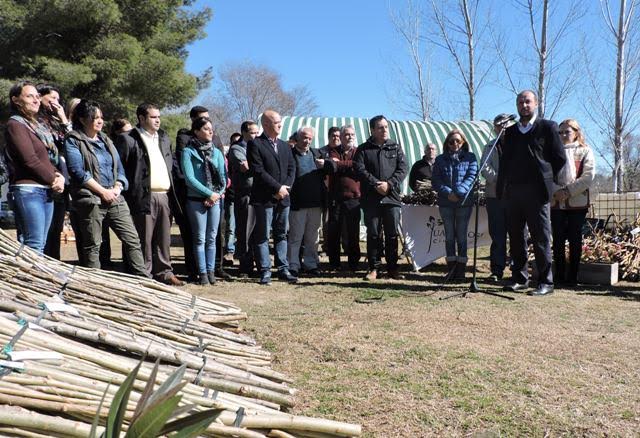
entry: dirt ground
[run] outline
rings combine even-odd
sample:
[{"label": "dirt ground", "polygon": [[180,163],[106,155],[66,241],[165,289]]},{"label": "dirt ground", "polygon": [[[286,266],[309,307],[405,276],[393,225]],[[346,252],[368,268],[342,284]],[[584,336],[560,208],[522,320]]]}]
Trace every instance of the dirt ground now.
[{"label": "dirt ground", "polygon": [[[581,288],[577,290],[558,290],[551,296],[538,298],[512,293],[513,301],[478,293],[448,300],[439,300],[453,291],[468,291],[468,284],[439,286],[443,266],[430,267],[423,273],[412,273],[405,264],[406,280],[381,280],[371,283],[361,281],[362,275],[328,274],[318,278],[302,278],[296,286],[274,280],[272,287],[259,287],[254,280],[219,282],[213,287],[185,286],[194,294],[234,302],[249,314],[243,327],[274,355],[274,368],[294,378],[298,402],[292,412],[362,424],[366,437],[485,436],[640,436],[640,285],[629,283],[609,288]],[[498,286],[484,283],[487,260],[480,259],[479,285],[485,290],[499,291]],[[76,259],[72,243],[63,245],[63,259]],[[174,249],[176,272],[183,272],[181,248]],[[120,257],[118,245],[114,244],[114,258]]]}]

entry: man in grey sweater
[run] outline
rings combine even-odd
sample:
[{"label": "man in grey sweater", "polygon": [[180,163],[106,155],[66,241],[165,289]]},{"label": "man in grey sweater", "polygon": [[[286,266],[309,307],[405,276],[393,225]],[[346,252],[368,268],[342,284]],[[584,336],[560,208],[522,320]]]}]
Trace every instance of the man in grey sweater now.
[{"label": "man in grey sweater", "polygon": [[[506,222],[506,200],[497,198],[496,189],[500,159],[502,152],[502,146],[499,140],[492,152],[491,149],[497,138],[493,138],[484,147],[480,163],[485,163],[486,159],[486,165],[481,169],[481,173],[486,182],[485,189],[486,207],[488,219],[489,233],[492,241],[490,249],[490,267],[491,271],[490,280],[495,282],[499,281],[503,278],[503,274],[506,264],[507,229]],[[497,136],[501,132],[502,126],[501,122],[510,116],[507,114],[500,114],[494,118],[494,131]]]},{"label": "man in grey sweater", "polygon": [[257,137],[259,130],[257,123],[251,120],[242,123],[241,128],[242,139],[231,146],[228,153],[228,164],[231,182],[235,195],[234,215],[236,227],[236,252],[240,265],[240,275],[250,275],[253,270],[254,260],[251,243],[249,242],[247,226],[250,195],[253,182],[253,177],[250,171],[246,153],[247,143]]}]

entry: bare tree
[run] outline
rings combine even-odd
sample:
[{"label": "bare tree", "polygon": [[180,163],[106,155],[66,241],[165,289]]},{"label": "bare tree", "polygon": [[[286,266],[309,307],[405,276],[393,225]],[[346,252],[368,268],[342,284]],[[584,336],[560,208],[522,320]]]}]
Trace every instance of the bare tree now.
[{"label": "bare tree", "polygon": [[264,110],[272,108],[284,115],[315,115],[318,106],[310,90],[305,86],[299,86],[287,91],[283,88],[280,74],[268,67],[254,64],[248,61],[228,64],[220,68],[218,76],[214,82],[214,94],[206,99],[207,106],[220,127],[221,135],[225,135],[238,129],[243,120],[256,120]]},{"label": "bare tree", "polygon": [[634,135],[629,135],[626,142],[624,150],[624,160],[625,166],[624,173],[626,178],[624,180],[624,190],[631,191],[636,191],[640,189],[640,136]]},{"label": "bare tree", "polygon": [[479,43],[482,39],[483,31],[487,25],[487,19],[479,24],[480,0],[454,0],[455,7],[451,7],[451,2],[439,0],[431,0],[434,21],[437,27],[438,38],[431,40],[450,54],[453,60],[461,82],[465,88],[468,98],[468,115],[471,120],[475,119],[475,96],[483,84],[489,71],[489,66],[479,67],[479,60],[483,58],[478,52]]},{"label": "bare tree", "polygon": [[[583,9],[574,0],[566,9],[566,13],[562,14],[563,20],[551,31],[549,17],[550,9],[549,0],[527,0],[525,5],[529,18],[529,22],[533,44],[538,60],[537,89],[539,102],[538,115],[544,118],[547,108],[547,97],[549,78],[554,77],[557,88],[557,97],[550,116],[551,119],[558,108],[569,95],[571,85],[575,83],[575,76],[577,72],[569,63],[569,58],[560,61],[556,56],[556,65],[550,65],[551,56],[556,50],[568,31],[576,24],[583,14]],[[563,79],[557,78],[555,73],[561,69],[568,72]],[[538,13],[537,9],[542,9]]]},{"label": "bare tree", "polygon": [[[516,93],[535,84],[539,102],[538,115],[542,117],[553,118],[572,93],[580,71],[573,66],[573,57],[567,56],[573,52],[567,35],[575,29],[584,13],[584,7],[574,0],[567,4],[553,4],[548,0],[514,0],[514,4],[524,12],[530,31],[529,35],[531,43],[523,53],[516,53],[515,49],[508,46],[507,41],[497,28],[491,28],[491,34],[497,58],[502,66],[508,82],[505,86],[511,91]],[[535,54],[535,60],[530,55],[532,48]],[[554,20],[549,17],[561,17]]]},{"label": "bare tree", "polygon": [[411,64],[411,69],[408,73],[403,67],[395,67],[393,73],[396,79],[394,83],[397,93],[391,96],[392,102],[407,114],[425,121],[432,117],[433,97],[429,71],[426,62],[429,56],[428,52],[423,46],[424,39],[422,27],[423,11],[413,0],[407,0],[405,9],[393,8],[389,4],[389,14],[390,20],[396,32],[406,46]]},{"label": "bare tree", "polygon": [[[625,151],[625,147],[631,136],[640,125],[640,108],[637,101],[640,96],[640,45],[638,27],[637,8],[640,4],[640,0],[619,0],[617,20],[612,14],[609,0],[601,0],[601,11],[607,30],[612,37],[616,55],[615,60],[616,69],[614,87],[610,81],[603,80],[600,72],[604,60],[599,60],[597,69],[586,63],[586,78],[590,87],[587,112],[600,131],[607,136],[613,151],[614,160],[613,169],[614,191],[622,191],[625,187],[625,171],[627,167],[624,159],[630,156]],[[613,100],[607,90],[607,86],[614,90]],[[613,109],[609,103],[614,102]]]}]

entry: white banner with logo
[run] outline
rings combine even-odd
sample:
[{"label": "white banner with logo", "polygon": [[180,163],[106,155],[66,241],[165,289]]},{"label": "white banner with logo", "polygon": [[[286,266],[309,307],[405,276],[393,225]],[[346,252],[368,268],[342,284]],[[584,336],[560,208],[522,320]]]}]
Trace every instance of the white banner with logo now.
[{"label": "white banner with logo", "polygon": [[[406,248],[411,256],[416,270],[428,265],[446,255],[445,246],[445,233],[443,223],[437,206],[402,205],[402,229]],[[488,230],[488,221],[485,207],[480,207],[479,216],[478,239],[478,246],[488,246],[491,242]],[[468,249],[468,255],[471,260],[473,248],[475,216],[475,211],[472,211],[467,233]]]}]

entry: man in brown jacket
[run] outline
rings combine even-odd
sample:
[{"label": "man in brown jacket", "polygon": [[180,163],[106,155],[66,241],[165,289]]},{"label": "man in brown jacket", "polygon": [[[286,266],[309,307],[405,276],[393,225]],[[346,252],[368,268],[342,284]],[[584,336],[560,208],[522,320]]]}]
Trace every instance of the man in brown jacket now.
[{"label": "man in brown jacket", "polygon": [[329,195],[327,245],[327,251],[331,268],[337,270],[341,269],[340,258],[340,241],[348,258],[348,266],[351,271],[356,271],[361,254],[359,245],[360,223],[361,216],[360,211],[360,184],[355,175],[353,168],[353,156],[356,150],[355,128],[351,125],[345,125],[340,130],[340,146],[328,150],[328,158],[334,161],[337,165],[337,173],[329,176]]}]

